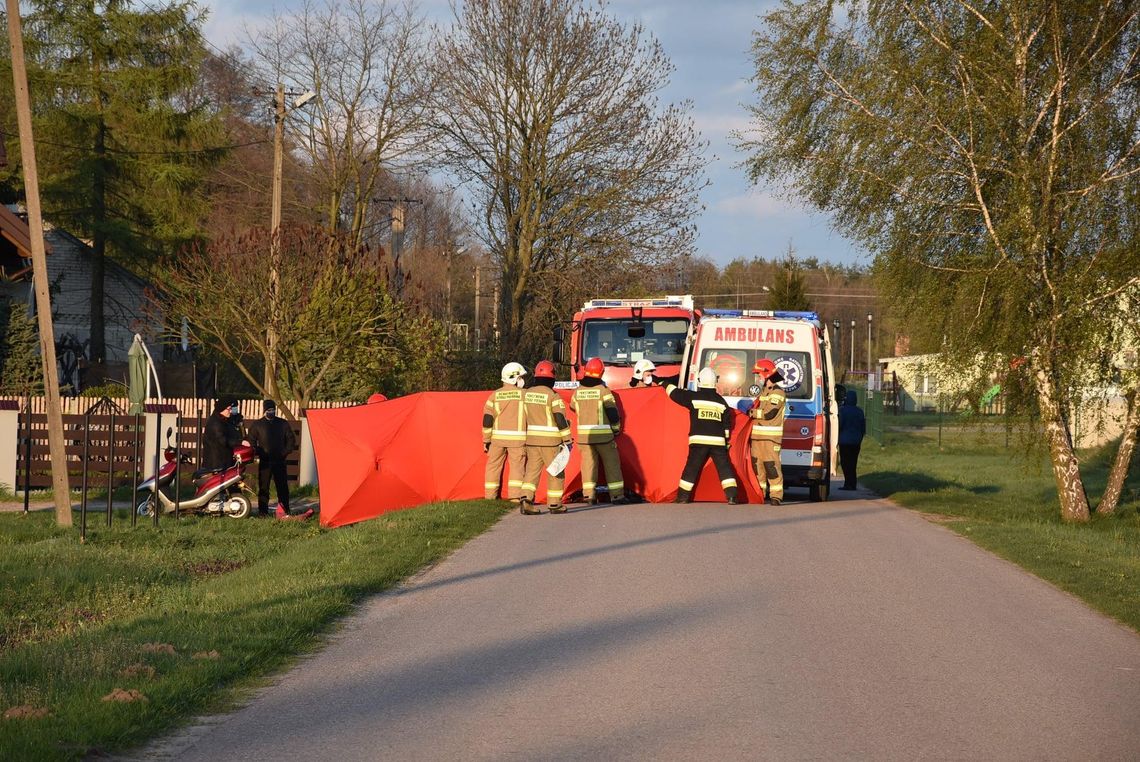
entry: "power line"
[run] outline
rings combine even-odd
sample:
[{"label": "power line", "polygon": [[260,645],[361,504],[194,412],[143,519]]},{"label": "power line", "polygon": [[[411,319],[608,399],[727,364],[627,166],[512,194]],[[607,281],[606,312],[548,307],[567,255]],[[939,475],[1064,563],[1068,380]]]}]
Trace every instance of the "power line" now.
[{"label": "power line", "polygon": [[[153,151],[121,149],[110,147],[105,148],[105,153],[125,155],[185,155],[202,154],[234,149],[269,143],[270,139],[266,138],[243,143],[229,144],[197,149],[157,150]],[[90,151],[92,147],[64,143],[36,137],[35,144],[77,151]],[[19,137],[16,134],[0,129],[0,139],[11,137]]]}]

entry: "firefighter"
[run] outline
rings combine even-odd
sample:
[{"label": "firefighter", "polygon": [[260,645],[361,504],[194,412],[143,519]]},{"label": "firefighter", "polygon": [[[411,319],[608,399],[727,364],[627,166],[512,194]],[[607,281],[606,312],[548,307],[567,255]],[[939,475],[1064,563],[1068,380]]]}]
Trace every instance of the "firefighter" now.
[{"label": "firefighter", "polygon": [[678,380],[679,376],[661,377],[656,375],[657,367],[651,360],[647,359],[638,360],[634,367],[630,387],[644,386],[647,387],[653,386],[664,387],[670,384],[676,384]]},{"label": "firefighter", "polygon": [[751,432],[751,455],[752,463],[762,490],[767,486],[767,493],[770,504],[779,506],[783,501],[783,481],[780,457],[785,415],[785,393],[778,383],[783,380],[773,361],[762,357],[754,363],[753,372],[762,391],[754,398],[749,414],[753,421]]},{"label": "firefighter", "polygon": [[[555,372],[553,362],[544,359],[535,366],[532,383],[523,393],[526,424],[526,472],[521,488],[520,511],[531,516],[539,512],[534,506],[534,498],[542,472],[558,455],[561,445],[572,446],[565,405],[560,395],[553,389]],[[547,496],[549,512],[553,514],[566,513],[566,508],[563,499],[564,474],[548,475],[548,485]]]},{"label": "firefighter", "polygon": [[620,416],[614,395],[603,383],[604,365],[600,358],[589,359],[585,367],[584,377],[571,397],[570,408],[577,413],[577,440],[580,447],[582,463],[583,497],[588,502],[595,502],[599,460],[605,475],[611,503],[624,504],[630,502],[625,493],[620,461],[615,439],[621,428]]},{"label": "firefighter", "polygon": [[712,457],[729,505],[737,504],[737,482],[728,454],[732,425],[732,412],[723,397],[716,392],[717,376],[712,368],[706,367],[698,374],[697,391],[689,391],[668,383],[666,390],[671,400],[690,411],[689,454],[680,479],[676,503],[692,503],[692,493],[696,482],[708,458]]},{"label": "firefighter", "polygon": [[523,479],[526,462],[526,422],[523,398],[526,369],[518,362],[510,362],[503,366],[501,373],[502,387],[492,393],[485,404],[482,422],[483,447],[488,456],[485,474],[485,498],[496,499],[500,493],[500,481],[503,463],[507,462],[509,470],[508,497],[513,500],[520,500],[520,511],[526,507],[521,500]]}]

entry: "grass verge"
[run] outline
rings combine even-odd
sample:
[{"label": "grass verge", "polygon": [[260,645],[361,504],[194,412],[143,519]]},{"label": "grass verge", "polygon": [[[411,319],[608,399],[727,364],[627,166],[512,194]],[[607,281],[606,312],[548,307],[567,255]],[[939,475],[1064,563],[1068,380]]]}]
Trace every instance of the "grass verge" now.
[{"label": "grass verge", "polygon": [[[1047,454],[996,428],[961,427],[943,435],[940,449],[936,431],[887,432],[883,448],[868,438],[863,444],[859,480],[883,496],[909,508],[946,518],[941,522],[992,552],[1019,565],[1135,629],[1140,630],[1140,497],[1137,493],[1137,463],[1114,516],[1096,517],[1087,525],[1068,525],[1061,522],[1059,505]],[[1097,500],[1103,490],[1113,448],[1083,454],[1082,470],[1091,500]]]},{"label": "grass verge", "polygon": [[194,518],[131,530],[123,512],[113,528],[89,527],[87,544],[80,546],[76,529],[56,529],[49,514],[0,515],[0,571],[5,581],[0,597],[0,712],[19,707],[48,714],[0,720],[0,759],[70,759],[129,748],[199,713],[225,705],[233,690],[282,667],[365,596],[387,588],[441,558],[501,518],[505,504],[489,500],[426,505],[330,532],[310,523]]}]

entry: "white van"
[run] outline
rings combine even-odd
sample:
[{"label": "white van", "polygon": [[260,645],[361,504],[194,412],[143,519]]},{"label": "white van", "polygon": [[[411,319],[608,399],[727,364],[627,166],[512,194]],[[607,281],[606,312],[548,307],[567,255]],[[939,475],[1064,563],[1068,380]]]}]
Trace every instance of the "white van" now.
[{"label": "white van", "polygon": [[829,496],[831,474],[836,470],[838,447],[838,401],[834,399],[834,376],[830,341],[826,326],[814,312],[705,309],[691,336],[682,367],[681,379],[689,389],[695,388],[696,376],[703,367],[712,367],[718,374],[717,391],[735,408],[741,400],[750,400],[761,391],[754,383],[752,369],[756,361],[763,358],[771,359],[779,370],[787,400],[781,462],[785,486],[807,486],[813,501],[826,501]]}]

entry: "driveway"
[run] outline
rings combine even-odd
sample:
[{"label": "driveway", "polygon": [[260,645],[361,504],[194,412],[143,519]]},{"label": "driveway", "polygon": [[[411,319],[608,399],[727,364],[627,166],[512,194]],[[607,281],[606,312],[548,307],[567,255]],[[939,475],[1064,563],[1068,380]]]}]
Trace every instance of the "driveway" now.
[{"label": "driveway", "polygon": [[1140,637],[1067,595],[922,517],[860,491],[826,503],[790,503],[780,507],[712,504],[610,506],[527,518],[516,513],[398,591],[368,600],[320,652],[306,659],[235,713],[210,719],[144,752],[144,757],[186,760],[645,759],[998,759],[1119,760],[1140,758]]}]

